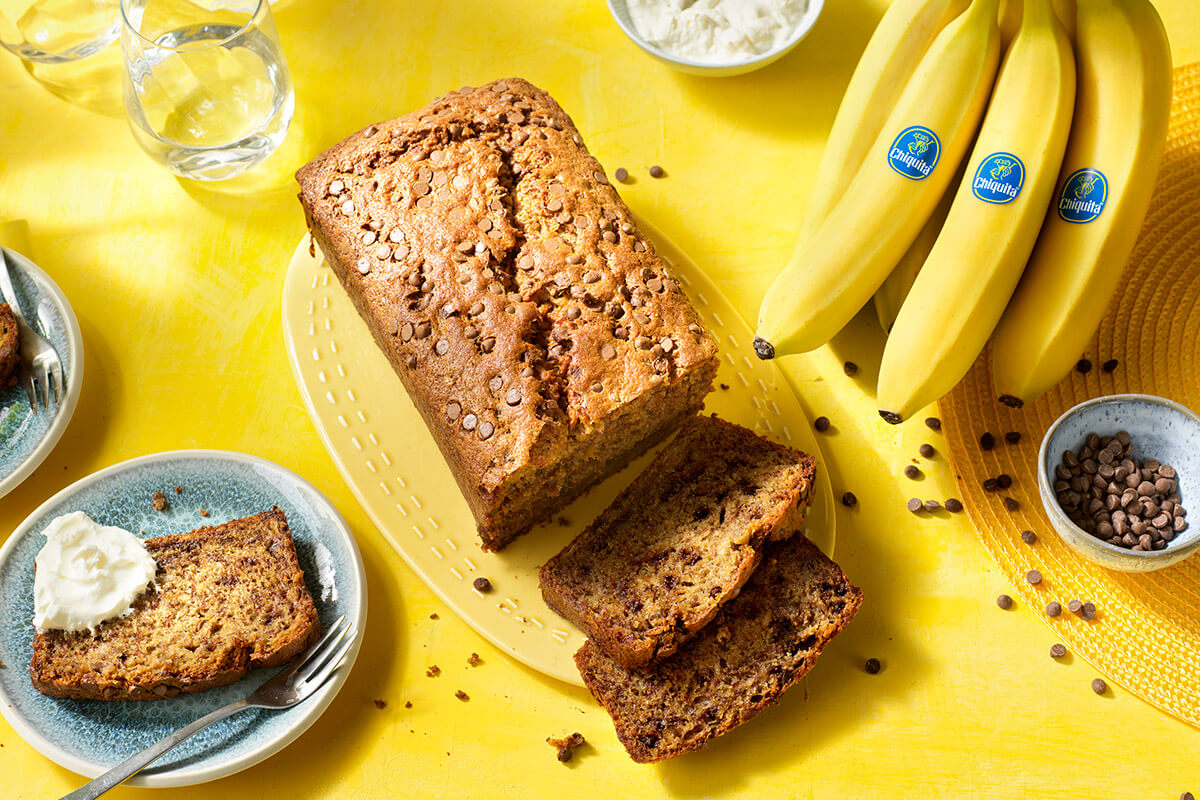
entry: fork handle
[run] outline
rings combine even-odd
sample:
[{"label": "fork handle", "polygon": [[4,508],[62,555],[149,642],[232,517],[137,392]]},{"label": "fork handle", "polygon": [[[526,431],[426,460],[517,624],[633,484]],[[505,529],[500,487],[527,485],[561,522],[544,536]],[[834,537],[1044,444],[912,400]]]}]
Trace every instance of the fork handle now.
[{"label": "fork handle", "polygon": [[221,720],[251,706],[244,698],[215,710],[169,735],[150,747],[132,756],[80,788],[64,796],[61,800],[93,800],[128,779],[165,753],[200,731]]}]

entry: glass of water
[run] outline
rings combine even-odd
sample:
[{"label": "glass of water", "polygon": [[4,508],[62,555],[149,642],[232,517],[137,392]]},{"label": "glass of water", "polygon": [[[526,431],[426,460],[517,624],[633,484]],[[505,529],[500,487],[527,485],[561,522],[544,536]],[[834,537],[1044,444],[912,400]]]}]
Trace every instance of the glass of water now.
[{"label": "glass of water", "polygon": [[0,0],[0,45],[28,61],[39,63],[66,63],[92,55],[115,41],[120,31],[118,0]]},{"label": "glass of water", "polygon": [[125,62],[124,100],[131,129],[141,148],[177,175],[196,180],[222,180],[239,174],[267,158],[283,142],[294,111],[294,91],[267,0],[120,0],[123,23],[121,34]]}]

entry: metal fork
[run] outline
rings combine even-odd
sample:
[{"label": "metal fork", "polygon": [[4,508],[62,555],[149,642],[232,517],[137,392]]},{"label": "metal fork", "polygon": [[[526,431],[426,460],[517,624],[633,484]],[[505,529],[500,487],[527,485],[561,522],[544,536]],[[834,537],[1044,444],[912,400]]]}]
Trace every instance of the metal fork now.
[{"label": "metal fork", "polygon": [[8,260],[5,249],[0,247],[0,292],[17,319],[20,343],[21,368],[20,381],[25,390],[34,414],[38,413],[37,395],[40,388],[44,408],[48,409],[50,392],[52,387],[56,404],[61,403],[64,379],[61,360],[53,345],[30,327],[21,309],[10,277]]},{"label": "metal fork", "polygon": [[344,625],[345,615],[335,621],[321,638],[289,666],[284,668],[247,697],[211,712],[116,766],[82,787],[64,796],[61,800],[93,800],[126,780],[168,751],[195,734],[218,721],[247,708],[283,709],[298,704],[313,695],[342,663],[358,634],[353,623]]}]

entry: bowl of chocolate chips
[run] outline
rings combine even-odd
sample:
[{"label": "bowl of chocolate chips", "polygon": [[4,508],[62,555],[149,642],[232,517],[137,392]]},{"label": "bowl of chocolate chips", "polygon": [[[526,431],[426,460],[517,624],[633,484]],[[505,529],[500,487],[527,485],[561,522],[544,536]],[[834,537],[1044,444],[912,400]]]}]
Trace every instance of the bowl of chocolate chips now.
[{"label": "bowl of chocolate chips", "polygon": [[1048,428],[1039,450],[1038,479],[1040,497],[1054,529],[1063,542],[1083,556],[1107,568],[1127,572],[1147,572],[1176,564],[1200,548],[1200,523],[1193,525],[1188,518],[1187,503],[1200,504],[1200,416],[1172,400],[1148,395],[1128,394],[1095,398],[1069,409]]}]

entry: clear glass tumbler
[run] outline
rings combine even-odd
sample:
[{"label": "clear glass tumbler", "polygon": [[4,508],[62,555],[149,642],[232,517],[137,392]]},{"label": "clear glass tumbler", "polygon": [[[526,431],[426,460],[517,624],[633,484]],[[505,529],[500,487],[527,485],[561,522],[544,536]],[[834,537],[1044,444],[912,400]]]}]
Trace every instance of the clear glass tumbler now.
[{"label": "clear glass tumbler", "polygon": [[66,63],[92,55],[115,41],[121,31],[117,0],[0,0],[0,45],[28,61],[40,63]]},{"label": "clear glass tumbler", "polygon": [[125,108],[135,138],[145,151],[177,175],[196,180],[222,180],[239,174],[267,158],[285,138],[294,110],[294,91],[267,0],[121,0]]}]

